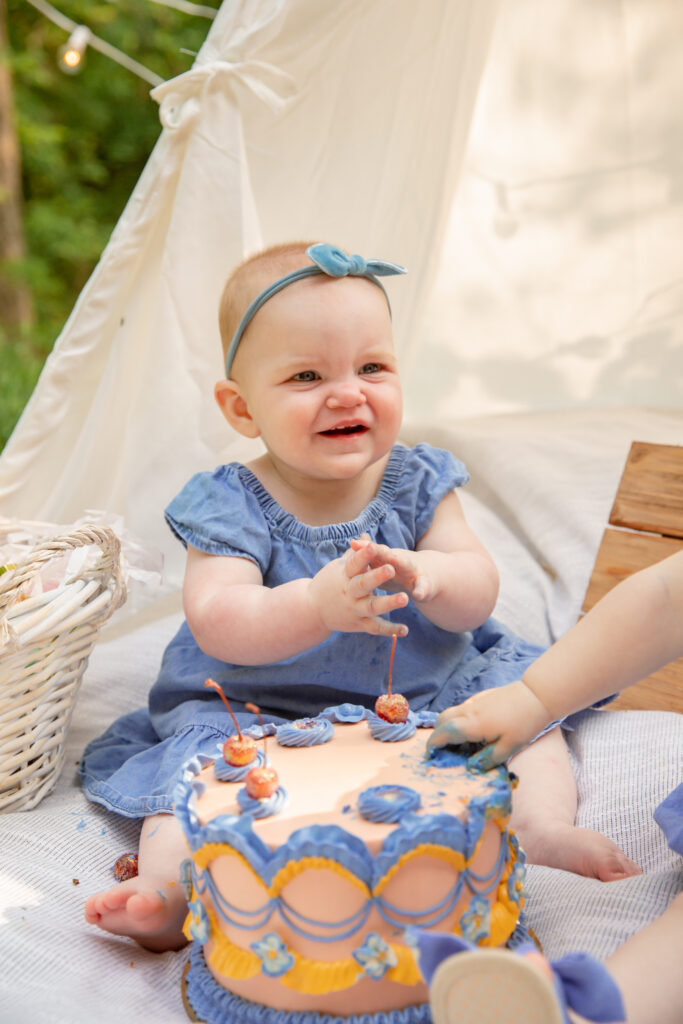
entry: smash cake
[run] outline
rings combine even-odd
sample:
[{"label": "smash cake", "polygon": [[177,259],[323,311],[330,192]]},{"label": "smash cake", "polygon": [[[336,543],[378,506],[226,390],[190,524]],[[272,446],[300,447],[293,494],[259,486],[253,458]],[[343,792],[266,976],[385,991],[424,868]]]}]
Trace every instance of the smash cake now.
[{"label": "smash cake", "polygon": [[[184,931],[192,946],[182,986],[186,1009],[193,1020],[221,1024],[429,1024],[428,990],[421,978],[411,944],[410,928],[454,932],[481,946],[513,945],[529,937],[520,919],[523,903],[524,858],[508,825],[512,782],[504,767],[483,771],[468,766],[467,756],[444,748],[427,757],[426,741],[437,716],[409,711],[405,722],[388,722],[362,706],[343,704],[310,718],[280,725],[255,726],[240,733],[241,742],[272,735],[266,756],[262,745],[252,763],[233,764],[218,747],[215,758],[200,755],[187,764],[175,795],[175,810],[191,851],[181,873],[190,907]],[[266,795],[259,796],[247,775],[255,767],[276,776]]]}]

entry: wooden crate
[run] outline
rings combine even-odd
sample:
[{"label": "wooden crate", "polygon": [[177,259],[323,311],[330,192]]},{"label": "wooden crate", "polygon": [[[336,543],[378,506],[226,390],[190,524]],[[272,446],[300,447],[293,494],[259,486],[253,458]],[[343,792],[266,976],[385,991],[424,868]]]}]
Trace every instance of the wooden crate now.
[{"label": "wooden crate", "polygon": [[[583,604],[582,611],[586,612],[614,586],[632,573],[648,566],[683,548],[683,447],[634,442],[631,447],[609,518],[610,527],[605,530]],[[615,709],[673,710],[683,714],[683,657],[626,690],[608,708]]]}]

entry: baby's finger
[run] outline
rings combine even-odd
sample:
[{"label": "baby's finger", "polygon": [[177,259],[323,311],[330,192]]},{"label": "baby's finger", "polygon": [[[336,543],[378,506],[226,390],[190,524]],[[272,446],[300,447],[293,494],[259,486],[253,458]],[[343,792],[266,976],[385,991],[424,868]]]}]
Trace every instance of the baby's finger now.
[{"label": "baby's finger", "polygon": [[358,599],[373,593],[377,588],[381,588],[396,575],[393,567],[388,565],[381,565],[379,567],[360,572],[353,576],[350,585],[350,589],[353,595]]},{"label": "baby's finger", "polygon": [[393,622],[387,619],[372,616],[361,620],[363,630],[374,635],[391,636],[395,635],[400,636],[406,636],[409,632],[408,627],[404,624]]},{"label": "baby's finger", "polygon": [[382,595],[374,595],[368,598],[367,607],[368,612],[371,617],[375,617],[385,615],[397,609],[404,607],[409,602],[409,598],[403,591],[392,594]]},{"label": "baby's finger", "polygon": [[426,576],[422,575],[417,577],[415,584],[413,588],[412,595],[415,600],[422,601],[428,600],[432,595],[432,588],[430,580]]},{"label": "baby's finger", "polygon": [[468,760],[468,767],[483,770],[488,770],[495,766],[506,762],[522,749],[523,745],[514,745],[499,739],[499,742],[491,743],[473,755]]},{"label": "baby's finger", "polygon": [[358,542],[352,539],[351,546],[345,556],[345,570],[346,574],[350,579],[356,577],[366,571],[373,558],[372,543]]},{"label": "baby's finger", "polygon": [[435,727],[427,742],[427,746],[433,748],[439,748],[448,745],[457,745],[472,742],[474,738],[466,732],[462,727],[465,723],[455,718],[443,720],[437,720]]}]

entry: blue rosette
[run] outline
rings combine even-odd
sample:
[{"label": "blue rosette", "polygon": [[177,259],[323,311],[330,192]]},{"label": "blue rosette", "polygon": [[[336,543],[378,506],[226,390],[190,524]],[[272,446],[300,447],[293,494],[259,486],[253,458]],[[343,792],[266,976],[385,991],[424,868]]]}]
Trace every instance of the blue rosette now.
[{"label": "blue rosette", "polygon": [[269,797],[261,799],[251,797],[247,792],[246,787],[239,790],[237,796],[237,801],[243,814],[248,815],[253,819],[262,819],[281,812],[287,806],[289,799],[287,790],[280,785],[277,790]]},{"label": "blue rosette", "polygon": [[314,718],[303,718],[277,726],[275,734],[277,741],[280,745],[291,747],[305,747],[322,744],[331,740],[334,734],[334,727],[328,719],[319,716]]},{"label": "blue rosette", "polygon": [[417,717],[412,711],[408,712],[407,720],[403,722],[391,723],[381,718],[373,711],[367,711],[366,715],[370,731],[373,738],[382,742],[396,742],[406,740],[412,737],[417,729]]},{"label": "blue rosette", "polygon": [[377,823],[386,824],[398,822],[407,814],[418,810],[421,804],[421,799],[419,793],[410,787],[390,784],[367,788],[359,794],[357,804],[360,814],[367,820]]},{"label": "blue rosette", "polygon": [[265,762],[265,757],[261,749],[257,750],[257,755],[255,759],[247,764],[241,766],[229,764],[224,758],[222,752],[222,745],[220,745],[220,755],[216,760],[214,764],[214,775],[219,781],[228,782],[238,782],[243,780],[248,772],[253,768],[262,766]]}]

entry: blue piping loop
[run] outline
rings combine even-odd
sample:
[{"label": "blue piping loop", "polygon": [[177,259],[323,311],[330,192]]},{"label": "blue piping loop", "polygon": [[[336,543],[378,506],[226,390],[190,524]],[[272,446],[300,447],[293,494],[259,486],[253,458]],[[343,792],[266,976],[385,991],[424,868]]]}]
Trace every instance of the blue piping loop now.
[{"label": "blue piping loop", "polygon": [[363,277],[373,282],[383,291],[391,312],[387,293],[378,278],[382,276],[392,276],[406,273],[406,269],[399,264],[375,259],[366,260],[358,255],[348,255],[337,247],[324,242],[308,247],[305,254],[312,260],[311,264],[296,270],[275,281],[257,295],[247,308],[233,337],[226,356],[226,377],[229,377],[234,359],[241,340],[250,322],[261,307],[272,297],[287,286],[307,277],[323,274],[331,278],[354,277]]}]

